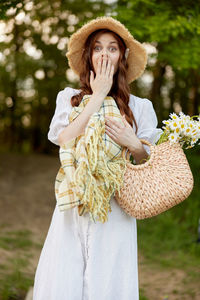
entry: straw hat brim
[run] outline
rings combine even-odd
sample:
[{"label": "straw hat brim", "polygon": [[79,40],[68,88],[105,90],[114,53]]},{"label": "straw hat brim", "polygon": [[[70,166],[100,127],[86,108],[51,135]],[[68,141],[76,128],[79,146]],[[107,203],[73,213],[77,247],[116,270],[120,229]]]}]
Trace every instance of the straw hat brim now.
[{"label": "straw hat brim", "polygon": [[68,58],[69,65],[72,70],[79,76],[82,70],[81,68],[82,64],[81,60],[82,54],[86,40],[89,35],[96,30],[101,29],[105,29],[103,28],[109,29],[116,33],[123,39],[126,46],[129,50],[127,61],[128,65],[127,76],[127,82],[130,83],[141,76],[145,69],[147,62],[147,53],[143,45],[138,41],[134,39],[134,38],[125,26],[119,21],[111,17],[98,17],[88,22],[79,29],[73,34],[71,36],[68,43],[68,51],[65,56]]}]

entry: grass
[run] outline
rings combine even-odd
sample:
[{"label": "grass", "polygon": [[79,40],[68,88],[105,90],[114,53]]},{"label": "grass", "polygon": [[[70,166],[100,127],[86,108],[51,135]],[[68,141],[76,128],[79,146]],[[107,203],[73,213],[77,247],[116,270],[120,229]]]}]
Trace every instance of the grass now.
[{"label": "grass", "polygon": [[[1,232],[0,239],[0,248],[1,248],[10,252],[14,252],[17,254],[11,259],[9,258],[5,263],[0,265],[0,300],[18,300],[24,299],[27,292],[30,286],[32,286],[34,282],[32,276],[26,272],[26,269],[29,265],[29,259],[31,256],[30,250],[34,247],[41,247],[41,245],[37,244],[32,241],[32,232],[28,230],[20,230],[16,231],[9,231]],[[5,230],[5,225],[0,227]],[[16,249],[17,250],[21,251],[16,253]]]},{"label": "grass", "polygon": [[17,231],[8,231],[4,233],[4,234],[0,236],[0,247],[7,250],[20,249],[30,249],[33,245],[33,243],[31,239],[31,231],[27,230],[21,230]]},{"label": "grass", "polygon": [[139,291],[139,300],[149,300],[144,294],[144,290],[140,288]]},{"label": "grass", "polygon": [[[7,250],[11,250],[10,251],[18,249],[24,250],[28,250],[32,248],[33,247],[38,247],[39,249],[41,248],[41,244],[33,242],[32,239],[32,232],[29,230],[24,229],[26,230],[10,231],[6,231],[1,233],[0,238],[0,248]],[[3,228],[3,226],[0,227]]]},{"label": "grass", "polygon": [[149,219],[139,220],[137,221],[138,227],[138,246],[140,251],[144,254],[146,263],[150,263],[157,264],[161,267],[168,268],[189,268],[187,269],[194,268],[194,270],[189,272],[192,277],[198,277],[195,270],[195,266],[200,265],[200,243],[197,243],[198,233],[198,221],[200,217],[200,208],[199,193],[200,179],[199,175],[200,165],[200,146],[195,149],[186,150],[186,155],[194,177],[194,188],[188,199],[185,200],[181,203],[167,211],[159,215]]},{"label": "grass", "polygon": [[3,300],[18,300],[24,299],[29,287],[33,285],[33,278],[29,277],[31,276],[20,270],[22,269],[28,265],[29,261],[22,258],[16,258],[18,259],[14,259],[10,262],[12,266],[4,265],[4,271],[9,269],[13,271],[11,272],[3,272],[3,275],[2,272],[3,271],[1,268],[0,279],[0,299]]}]

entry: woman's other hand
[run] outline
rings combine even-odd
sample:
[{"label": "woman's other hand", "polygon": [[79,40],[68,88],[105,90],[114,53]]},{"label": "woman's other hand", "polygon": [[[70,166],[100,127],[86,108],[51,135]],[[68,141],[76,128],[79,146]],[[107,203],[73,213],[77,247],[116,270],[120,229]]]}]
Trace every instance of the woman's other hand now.
[{"label": "woman's other hand", "polygon": [[136,164],[140,164],[145,162],[149,155],[148,154],[144,148],[141,142],[137,137],[133,129],[127,121],[126,122],[125,116],[123,116],[123,120],[124,126],[120,123],[116,121],[109,117],[105,117],[106,129],[105,131],[109,136],[112,139],[118,144],[122,146],[127,147],[132,154],[136,162]]},{"label": "woman's other hand", "polygon": [[118,144],[125,147],[129,148],[129,149],[133,147],[133,145],[136,147],[138,147],[141,143],[139,139],[137,137],[135,133],[133,128],[130,125],[125,118],[125,116],[123,116],[123,121],[124,125],[119,122],[118,122],[111,117],[106,116],[105,119],[105,130],[106,134],[108,134],[111,139],[112,139]]}]

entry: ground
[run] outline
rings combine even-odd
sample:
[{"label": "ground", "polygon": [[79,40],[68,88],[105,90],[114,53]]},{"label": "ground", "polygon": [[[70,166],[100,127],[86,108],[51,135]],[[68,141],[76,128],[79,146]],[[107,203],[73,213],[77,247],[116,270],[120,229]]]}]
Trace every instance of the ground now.
[{"label": "ground", "polygon": [[[55,177],[59,168],[60,164],[58,156],[53,156],[38,154],[31,154],[27,155],[9,153],[5,154],[0,154],[0,189],[1,193],[0,200],[0,229],[0,267],[1,269],[0,274],[1,284],[0,299],[9,299],[5,297],[5,289],[9,290],[7,277],[11,283],[17,286],[16,279],[7,276],[14,271],[15,267],[26,276],[33,279],[42,247],[50,224],[55,205],[54,187]],[[185,269],[162,268],[145,259],[145,254],[139,249],[139,280],[141,295],[141,299],[156,300],[162,300],[166,299],[173,300],[181,300],[200,299],[200,293],[197,279],[194,275],[199,271],[192,272],[192,277]],[[141,234],[138,231],[138,240]],[[4,290],[4,298],[1,294]]]}]

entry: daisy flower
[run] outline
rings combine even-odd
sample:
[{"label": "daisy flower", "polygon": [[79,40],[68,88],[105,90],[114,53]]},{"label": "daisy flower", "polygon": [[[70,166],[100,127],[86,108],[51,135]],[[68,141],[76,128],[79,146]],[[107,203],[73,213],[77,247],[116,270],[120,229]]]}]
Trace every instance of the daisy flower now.
[{"label": "daisy flower", "polygon": [[195,123],[191,121],[189,125],[190,128],[193,128],[195,124]]},{"label": "daisy flower", "polygon": [[170,123],[170,121],[168,120],[163,120],[162,123],[166,125],[169,125]]},{"label": "daisy flower", "polygon": [[169,134],[168,138],[170,142],[174,143],[175,142],[178,140],[178,135],[174,133],[170,133],[172,134]]},{"label": "daisy flower", "polygon": [[185,121],[184,123],[183,120],[181,120],[178,122],[178,126],[182,132],[183,131],[184,131],[186,127]]},{"label": "daisy flower", "polygon": [[184,131],[184,133],[186,136],[190,136],[191,135],[191,131],[192,131],[190,127],[186,127]]},{"label": "daisy flower", "polygon": [[200,133],[200,124],[197,124],[196,127],[198,132]]},{"label": "daisy flower", "polygon": [[178,116],[174,113],[170,113],[170,115],[168,116],[170,116],[172,120],[178,120]]},{"label": "daisy flower", "polygon": [[193,137],[191,143],[191,145],[194,145],[196,143],[198,139],[195,137]]},{"label": "daisy flower", "polygon": [[169,126],[171,130],[175,130],[178,126],[179,122],[178,124],[178,121],[174,120],[176,121],[172,121],[169,125]]},{"label": "daisy flower", "polygon": [[[188,115],[186,115],[182,112],[180,112],[178,117],[176,113],[170,113],[169,117],[172,119],[164,120],[162,121],[165,126],[161,127],[165,130],[157,142],[157,145],[161,143],[165,142],[169,140],[171,144],[177,142],[182,146],[180,147],[187,146],[186,150],[187,149],[192,148],[196,142],[197,143],[200,139],[200,115],[191,117]],[[198,118],[195,121],[194,118]],[[200,145],[200,143],[197,144]]]},{"label": "daisy flower", "polygon": [[186,115],[181,111],[180,113],[179,111],[179,116],[182,117]]},{"label": "daisy flower", "polygon": [[178,127],[176,127],[174,131],[178,136],[181,132],[180,128]]},{"label": "daisy flower", "polygon": [[197,131],[195,127],[194,130],[193,128],[191,132],[192,136],[196,136],[197,135]]}]

